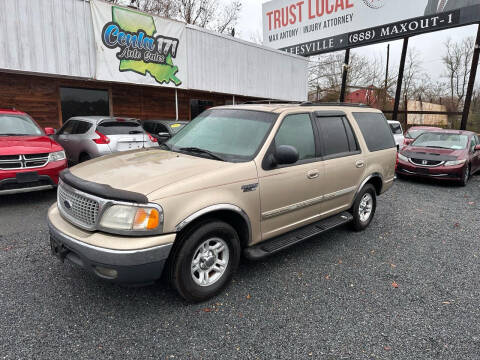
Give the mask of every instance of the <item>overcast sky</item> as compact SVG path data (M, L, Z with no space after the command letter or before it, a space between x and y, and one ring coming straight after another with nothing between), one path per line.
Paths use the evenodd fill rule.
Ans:
M449 37L453 39L461 39L468 36L476 37L477 24L470 26L442 31L417 36L410 38L409 47L415 47L421 52L422 56L424 70L434 79L442 76L443 72L443 65L441 61L444 51L443 44ZM262 3L267 2L264 0L242 0L243 7L237 28L239 35L242 39L250 41L252 36L262 39ZM383 57L385 63L387 42L355 49L353 52L368 56ZM398 66L402 47L402 40L391 42L391 62Z

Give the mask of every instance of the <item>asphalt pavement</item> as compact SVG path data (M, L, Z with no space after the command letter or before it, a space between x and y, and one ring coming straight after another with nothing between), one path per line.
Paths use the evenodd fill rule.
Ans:
M480 176L474 176L466 188L420 181L399 180L391 191L379 198L376 216L370 227L362 233L351 232L347 227L337 229L260 262L243 261L231 285L218 297L205 303L193 305L185 302L164 282L145 288L126 288L104 282L70 265L61 263L50 254L45 216L48 208L55 200L55 191L0 197L0 359L334 359L480 359Z

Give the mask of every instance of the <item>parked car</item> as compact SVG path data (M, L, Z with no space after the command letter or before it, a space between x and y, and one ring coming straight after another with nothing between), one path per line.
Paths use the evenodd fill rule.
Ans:
M426 177L447 180L454 180L465 186L469 179L470 175L480 170L480 140L479 136L472 132L467 131L447 130L438 130L434 132L426 132L415 139L413 143L403 148L398 155L397 173L400 175Z
M145 131L157 139L158 143L161 144L168 140L185 126L189 122L185 121L163 120L154 120L142 120L141 123Z
M0 109L0 194L12 194L51 189L57 187L59 172L66 168L67 164L64 151L61 146L47 136L55 131L51 128L42 129L27 113L13 109Z
M404 144L405 139L403 134L403 130L400 122L396 121L388 120L388 123L391 129L398 150L402 148Z
M404 145L409 145L419 136L425 132L432 131L442 130L442 129L438 127L420 126L414 126L416 127L412 127L405 133L404 138L405 138L404 142Z
M213 108L202 113L179 133L159 148L114 155L82 164L62 173L57 202L49 209L48 218L53 254L80 266L101 278L122 283L150 283L160 278L164 267L168 277L182 297L191 301L202 301L215 295L229 282L239 263L241 252L249 259L261 259L337 226L349 223L357 231L367 228L375 214L377 197L393 186L397 151L391 132L383 113L373 108L349 105L335 106L278 104L261 106L257 104Z
M117 152L158 146L157 141L154 137L146 133L137 119L128 118L97 116L86 116L82 117L76 117L69 119L53 137L56 141L64 147L69 162L74 164L83 162L101 156Z

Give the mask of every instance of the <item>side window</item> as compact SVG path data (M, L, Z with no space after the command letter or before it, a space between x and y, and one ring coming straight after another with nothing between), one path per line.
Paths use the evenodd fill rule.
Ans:
M299 154L299 160L304 160L314 158L316 157L316 153L314 135L312 124L309 114L298 114L285 117L275 137L275 144L277 147L283 145L289 145L295 147Z
M92 126L92 124L88 122L84 121L78 121L78 124L76 128L73 133L74 134L85 134Z
M77 122L76 120L70 120L59 130L58 135L69 135L74 133Z
M472 152L473 154L475 146L478 144L476 140L476 136L473 136L471 141L470 148L470 152Z
M358 151L358 146L352 129L347 119L341 116L334 116L330 117L317 117L317 122L320 132L323 145L324 156L328 157L341 154L347 154Z
M368 148L370 152L378 151L396 147L390 126L389 126L385 117L382 113L357 112L353 114L359 126Z

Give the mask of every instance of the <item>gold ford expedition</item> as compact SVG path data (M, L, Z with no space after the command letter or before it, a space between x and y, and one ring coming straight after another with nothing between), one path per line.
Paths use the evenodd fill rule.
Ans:
M386 119L380 111L360 105L303 103L264 105L258 104L218 107L205 111L159 148L130 151L88 161L63 172L59 184L57 202L49 209L48 220L52 253L63 261L67 260L104 279L126 284L147 284L159 279L164 272L182 297L191 301L203 301L217 294L231 279L239 263L241 254L250 259L260 259L348 222L355 231L363 230L371 223L376 207L376 197L393 186L396 157L396 146Z

